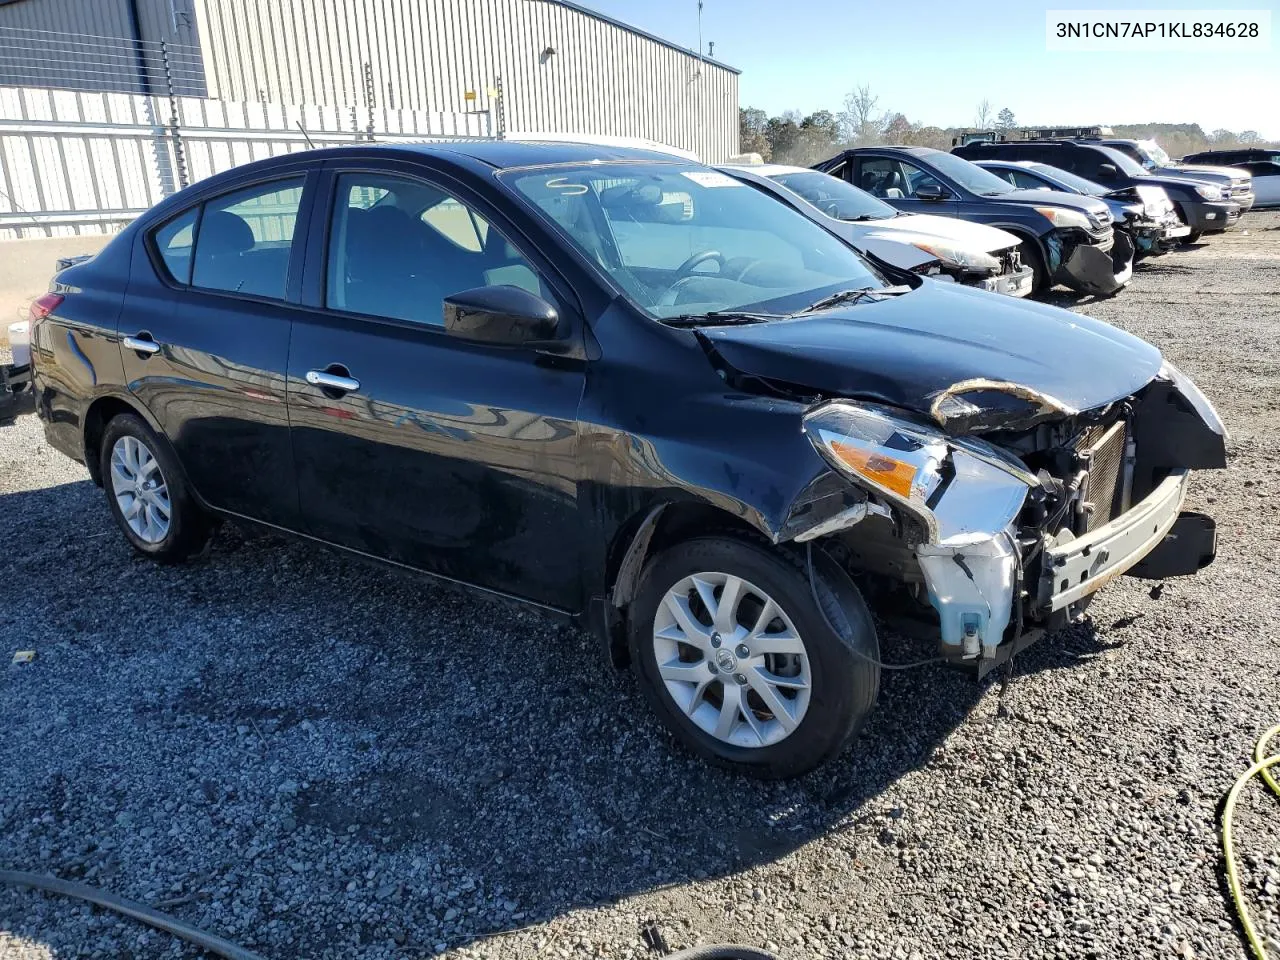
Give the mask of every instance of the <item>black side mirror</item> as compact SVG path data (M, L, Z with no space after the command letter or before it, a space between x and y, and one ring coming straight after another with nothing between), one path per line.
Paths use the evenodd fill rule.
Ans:
M520 287L508 285L498 285L470 289L445 298L443 302L444 326L450 335L470 340L510 346L518 346L554 340L557 336L560 322L556 308L544 299Z
M1112 180L1118 176L1118 170L1115 165L1108 163L1104 163L1099 166L1098 171L1098 176L1103 179Z
M927 182L921 184L915 190L913 195L915 199L931 201L939 201L949 199L950 195L949 191L941 184L936 182Z

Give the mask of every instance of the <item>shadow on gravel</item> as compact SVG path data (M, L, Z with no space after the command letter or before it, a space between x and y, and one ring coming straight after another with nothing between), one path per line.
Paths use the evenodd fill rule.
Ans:
M423 956L588 906L767 864L850 822L884 821L878 842L893 855L899 818L928 824L929 810L890 810L876 799L904 774L930 766L962 778L972 758L940 747L1000 674L982 684L942 668L885 676L878 708L847 755L815 774L791 783L761 783L732 777L692 759L664 736L629 676L613 673L584 634L521 612L266 535L226 527L207 556L185 567L161 568L134 557L111 525L99 490L81 483L0 497L0 524L29 531L33 545L10 553L5 589L40 601L18 606L7 628L41 648L34 670L9 676L0 719L13 734L0 749L0 797L18 798L0 812L9 824L43 824L10 833L3 858L12 868L47 871L151 902L170 897L174 914L273 956ZM1014 674L1069 668L1103 649L1088 621L1048 638L1017 657ZM41 724L38 756L19 747L31 724ZM150 616L141 619L125 598L151 597ZM905 658L909 652L889 642L886 658Z

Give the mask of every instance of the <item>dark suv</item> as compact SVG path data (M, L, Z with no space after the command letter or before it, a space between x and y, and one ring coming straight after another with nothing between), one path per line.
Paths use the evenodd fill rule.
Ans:
M867 599L909 612L938 638L938 657L981 673L1078 611L1093 591L1125 572L1161 577L1194 572L1213 558L1213 521L1182 511L1192 469L1225 465L1225 430L1206 397L1151 344L1087 316L878 266L809 218L723 173L661 153L583 145L475 141L306 151L261 161L199 182L145 213L91 260L59 272L30 329L36 407L50 445L86 464L122 534L137 553L168 563L200 553L224 516L259 523L364 557L513 599L592 629L616 664L630 663L660 719L699 755L768 778L798 774L836 755L856 733L876 698L882 653ZM589 685L595 678L565 651L565 682ZM163 605L160 580L137 592ZM516 638L493 636L493 656ZM410 657L415 623L401 636Z
M1096 142L1124 154L1140 165L1146 172L1159 175L1209 181L1219 185L1228 199L1239 204L1242 214L1252 208L1255 198L1251 176L1245 171L1221 165L1194 164L1173 159L1152 139L1105 138Z
M977 143L955 147L951 153L969 160L1006 160L1039 162L1062 169L1100 184L1117 189L1145 185L1161 186L1174 203L1180 217L1191 230L1186 239L1192 242L1205 233L1221 232L1236 224L1241 214L1240 206L1225 196L1221 187L1207 181L1193 181L1184 176L1168 176L1150 173L1127 154L1096 142L1056 139Z
M910 146L883 146L849 149L814 166L818 170L846 180L905 212L957 217L1008 231L1021 239L1021 261L1034 270L1034 289L1042 291L1059 282L1079 292L1108 296L1123 288L1131 277L1135 249L1127 235L1114 232L1112 211L1099 199L1051 190L1023 190L966 160L935 149Z

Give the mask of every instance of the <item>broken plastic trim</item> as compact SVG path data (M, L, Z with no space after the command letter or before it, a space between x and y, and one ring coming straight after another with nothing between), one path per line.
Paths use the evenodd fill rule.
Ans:
M930 406L930 416L949 433L957 434L1001 430L1018 430L1025 429L1045 419L1075 415L1078 411L1073 407L1046 393L1018 383L984 378L972 378L955 383L935 395ZM1023 402L1019 405L974 402L965 396L984 393L997 394Z

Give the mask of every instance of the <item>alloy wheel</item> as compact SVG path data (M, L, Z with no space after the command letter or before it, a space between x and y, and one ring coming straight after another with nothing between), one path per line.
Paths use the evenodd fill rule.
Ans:
M135 437L126 435L120 437L112 448L110 476L112 491L124 520L135 535L147 544L159 544L169 533L172 509L166 481L156 458L146 445Z
M809 658L802 638L787 613L763 590L743 578L720 572L703 572L686 577L668 589L654 616L653 645L659 674L671 699L698 728L721 741L738 747L764 747L782 741L799 727L809 704L811 685Z

